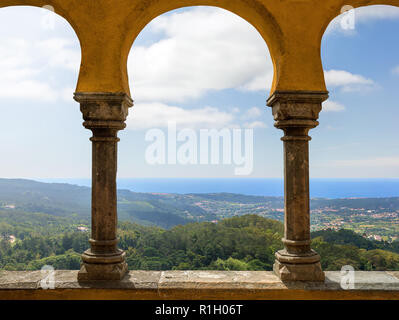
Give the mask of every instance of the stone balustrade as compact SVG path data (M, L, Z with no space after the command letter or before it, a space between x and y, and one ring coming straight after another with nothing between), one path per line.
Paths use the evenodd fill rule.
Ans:
M327 271L323 282L296 281L281 281L273 272L263 271L130 271L122 281L77 281L78 271L55 271L54 280L54 289L43 289L41 285L42 275L41 271L18 272L10 271L0 271L0 299L33 300L41 299L54 300L58 299L91 300L113 299L118 300L138 300L142 299L157 300L265 300L299 300L314 299L318 300L399 299L399 272L355 272L353 289L344 290L341 286L341 272Z

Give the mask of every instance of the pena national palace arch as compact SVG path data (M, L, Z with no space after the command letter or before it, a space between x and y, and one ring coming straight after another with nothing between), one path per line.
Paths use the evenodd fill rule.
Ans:
M79 38L82 52L82 59L76 91L74 98L80 105L84 120L83 126L92 131L92 232L89 249L82 256L83 264L78 276L79 280L121 280L127 272L124 252L117 248L117 213L116 184L118 131L124 129L129 108L133 106L127 75L127 60L133 42L146 25L157 16L172 10L188 6L216 6L237 14L255 27L268 45L274 68L273 83L267 105L271 108L276 127L284 131L284 142L285 216L284 249L276 253L275 272L282 280L324 281L324 274L321 268L319 255L310 248L309 168L308 153L309 131L318 125L317 119L323 103L328 97L320 54L321 41L325 30L331 21L340 14L345 6L357 7L381 4L399 6L399 0L287 0L283 1L261 0L69 0L0 0L0 7L24 5L51 8L70 23Z

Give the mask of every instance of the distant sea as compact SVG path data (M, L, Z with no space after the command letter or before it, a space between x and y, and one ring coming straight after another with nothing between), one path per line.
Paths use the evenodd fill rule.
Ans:
M258 178L124 178L118 180L118 189L127 189L136 192L167 193L176 193L180 194L195 193L219 193L224 192L251 195L274 196L283 196L284 190L284 184L282 179ZM312 198L343 198L366 197L399 197L399 179L310 179L310 192ZM91 187L91 179L61 179L34 179L38 181L49 182L66 183Z

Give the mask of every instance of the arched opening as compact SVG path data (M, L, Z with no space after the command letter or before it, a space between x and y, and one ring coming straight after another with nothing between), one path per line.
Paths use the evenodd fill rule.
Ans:
M265 43L256 30L241 18L225 10L211 7L196 7L176 10L159 17L151 22L136 40L132 48L128 63L132 96L136 103L130 112L127 129L131 132L123 131L121 135L127 135L142 130L167 127L168 121L176 121L177 127L199 129L206 128L215 129L241 127L262 129L271 128L273 123L269 116L269 110L264 108L267 93L271 86L273 75L273 65ZM131 161L138 160L125 145L145 138L136 139L127 138L122 139L120 148L121 154L119 170L119 177L131 177L139 174L139 177L159 176L178 177L190 176L195 177L204 177L203 173L208 170L207 177L234 177L231 166L182 166L178 168L171 166L145 166L141 163L134 167ZM261 164L263 158L257 165L258 170L262 170L258 176L273 176L276 167ZM259 147L254 152L259 152L263 148Z
M80 65L81 53L79 41L73 29L67 21L47 8L40 8L25 6L0 8L0 105L1 111L0 128L0 141L2 148L0 160L1 193L0 218L1 257L0 268L11 270L31 268L40 268L45 264L53 264L55 268L63 268L54 261L41 261L40 259L54 255L66 255L68 262L63 267L78 269L80 264L80 255L75 251L66 253L71 247L63 251L55 251L54 243L62 241L62 232L75 231L81 220L88 226L90 215L90 190L86 196L79 196L79 192L72 194L62 185L53 185L43 184L37 181L50 182L57 179L88 177L90 170L90 151L87 147L89 133L81 127L82 118L79 108L73 98ZM5 234L11 239L14 250L7 251ZM84 240L85 248L87 241L86 236ZM25 249L29 253L21 254Z
M80 177L87 172L88 166L84 167L82 156L88 158L87 148L81 140L81 134L88 134L80 129L81 115L73 100L73 96L80 66L80 45L75 33L66 20L47 9L31 7L9 7L0 9L1 23L5 26L0 30L1 42L1 70L0 79L1 83L0 96L2 100L2 124L3 132L1 136L4 155L1 159L2 177L50 178L65 177Z
M224 226L217 221L240 215L255 213L268 217L270 212L265 210L264 197L253 198L244 196L239 201L235 195L220 195L220 199L211 199L209 194L225 192L250 195L282 195L282 158L279 132L273 128L273 119L265 103L273 81L273 63L264 40L249 23L232 13L222 9L209 7L190 7L169 12L153 20L136 39L131 51L128 64L131 91L135 104L129 113L126 130L120 133L118 180L118 188L151 193L150 195L122 196L124 204L120 204L118 214L120 219L169 228L191 222L214 221L198 229L198 242L191 249L195 251L196 258L190 258L172 245L180 242L171 240L190 231L183 227L177 227L163 233L164 241L159 238L154 242L151 250L143 251L143 244L149 239L144 236L141 245L131 245L128 233L121 236L120 247L126 251L129 269L146 269L249 268L259 270L272 268L275 250L281 247L281 223L259 222L257 231L242 228L238 237L246 243L253 231L264 233L265 237L252 242L258 249L258 256L249 258L234 254L236 247L223 247L222 242L240 243L234 239L238 221L226 226L226 232L230 234L224 240L219 238L204 246L200 244ZM246 152L253 152L252 168L245 175L237 175L235 169L244 165L236 163L233 156L234 148L233 131L239 129L253 129L253 149ZM201 147L201 130L215 130L222 135L219 146L212 150L211 144L207 146L207 159L203 162ZM154 130L165 139L165 148L154 155L149 149L156 141ZM180 147L194 140L195 152L179 158ZM256 225L258 217L250 216L243 224ZM226 205L222 213L211 205L222 202ZM240 151L245 152L245 134L242 130L242 146ZM228 138L231 144L228 152L223 149ZM283 220L283 211L273 214ZM241 210L236 210L236 201L241 202ZM263 178L271 178L272 187ZM284 206L280 197L278 210ZM136 209L125 210L129 206L134 205ZM201 193L203 197L193 195L189 193ZM213 158L212 152L217 152L217 158ZM198 260L201 255L206 256L202 261ZM212 204L204 208L205 203Z
M324 104L320 119L321 126L315 130L319 137L314 143L315 164L313 164L313 177L325 177L325 167L317 165L335 164L329 167L331 177L346 178L394 178L399 176L399 161L395 161L398 150L394 141L394 137L396 133L397 108L396 71L396 44L388 30L392 32L399 24L399 8L390 6L370 6L359 8L354 11L355 22L354 29L342 29L341 23L343 16L339 16L331 22L324 36L322 44L322 55L325 73L326 84L330 93L330 99ZM340 152L328 151L328 148L339 148ZM324 144L324 152L318 151ZM362 196L354 193L349 196Z
M399 150L397 140L397 121L399 117L397 102L399 98L397 88L397 37L395 32L399 27L399 8L388 6L370 6L359 8L339 16L331 22L324 35L322 45L322 55L326 84L330 94L330 100L324 103L320 118L320 126L313 131L311 174L311 195L315 198L339 198L343 200L313 201L312 221L314 229L350 229L354 234L346 234L347 239L364 238L378 240L377 244L387 250L397 252L381 241L393 242L397 237L397 201L399 182ZM342 255L335 259L340 262L333 266L338 269L347 264L354 265L356 269L367 270L381 270L385 268L386 258L383 253L363 253L368 265L360 263L354 264L353 254L343 248ZM326 260L323 261L323 244L313 245L322 257L322 265L326 269ZM339 235L345 235L342 231L335 236L335 242L339 243ZM398 268L392 265L388 268Z

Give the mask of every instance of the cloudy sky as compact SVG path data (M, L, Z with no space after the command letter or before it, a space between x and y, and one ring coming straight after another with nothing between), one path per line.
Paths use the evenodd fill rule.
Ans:
M283 173L281 132L274 128L270 109L265 107L272 80L273 70L267 46L255 29L236 15L220 9L205 7L198 7L174 11L153 20L143 31L133 45L128 64L132 95L135 105L129 116L127 129L120 133L118 177L234 177L234 165L147 165L144 155L150 143L145 140L146 132L154 127L165 131L169 121L176 121L178 128L202 129L249 128L254 129L254 168L251 177L281 177ZM80 47L73 30L63 19L43 9L24 7L0 9L0 121L1 135L0 177L37 178L90 178L91 149L89 140L90 132L82 127L82 120L78 105L72 98L80 65ZM322 57L330 99L324 104L319 127L311 131L311 176L315 178L399 178L399 141L398 137L399 103L399 40L399 8L377 6L356 10L355 30L342 30L338 19L331 23L323 39Z

